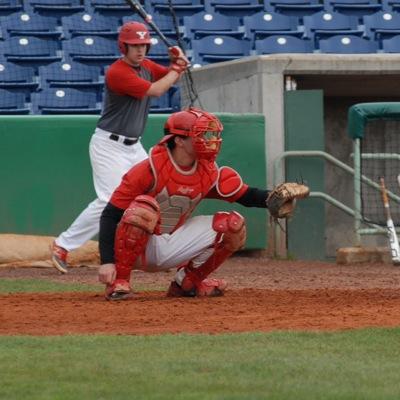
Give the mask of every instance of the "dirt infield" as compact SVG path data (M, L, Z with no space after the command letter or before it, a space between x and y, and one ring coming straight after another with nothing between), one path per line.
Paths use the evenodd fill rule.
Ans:
M223 266L216 275L225 277L230 284L230 289L222 298L188 299L166 298L163 291L139 291L133 300L119 303L109 303L103 299L102 288L96 281L96 268L75 268L66 276L60 275L53 269L12 268L0 269L0 278L21 278L34 277L63 282L81 282L97 285L100 291L88 293L55 293L0 295L0 335L26 334L40 335L87 334L91 333L114 334L207 333L218 333L291 329L302 330L338 330L365 327L385 327L400 326L400 268L389 265L366 265L340 266L328 263L281 261L235 257ZM135 270L133 277L134 286L158 289L167 287L174 273L147 274Z

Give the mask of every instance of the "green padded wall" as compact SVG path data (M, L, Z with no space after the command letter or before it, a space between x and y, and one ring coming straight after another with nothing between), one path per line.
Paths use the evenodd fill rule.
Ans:
M306 91L289 91L285 93L285 150L320 150L325 151L323 113L323 92L319 90L308 90ZM326 255L325 246L325 208L322 200L315 198L310 198L297 202L297 208L294 217L288 222L288 254L298 259L325 259ZM297 157L286 159L286 181L299 181L303 178L313 191L324 191L324 161L317 158L301 158Z
M1 184L0 233L11 233L49 235L57 235L68 226L95 196L92 181L88 150L89 141L95 127L98 116L1 116L0 121L0 180ZM221 154L218 160L219 165L229 165L237 169L242 174L244 181L253 186L265 187L264 117L260 115L245 115L223 114L219 116L225 127L223 135L224 140ZM225 202L204 200L196 213L209 214L219 210L237 209L246 216L248 221L249 235L246 248L253 249L265 248L267 214L265 210L247 209L239 205L233 206ZM143 141L144 147L148 150L162 135L163 125L168 115L150 115Z

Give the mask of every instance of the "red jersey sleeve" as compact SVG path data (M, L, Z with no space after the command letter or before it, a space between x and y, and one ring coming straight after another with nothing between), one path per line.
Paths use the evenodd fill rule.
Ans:
M149 81L140 77L133 67L130 66L122 60L119 60L107 70L105 80L108 87L111 91L119 95L128 95L140 99L144 97L149 89L152 83Z
M127 209L131 202L139 195L147 193L152 187L154 179L148 158L133 167L124 175L120 184L114 192L110 200L111 204L121 209Z
M239 191L234 194L234 195L226 197L221 196L218 192L215 186L210 191L206 196L205 198L213 199L217 199L227 201L232 203L236 201L241 197L242 197L244 193L248 190L249 186L247 184L243 184Z

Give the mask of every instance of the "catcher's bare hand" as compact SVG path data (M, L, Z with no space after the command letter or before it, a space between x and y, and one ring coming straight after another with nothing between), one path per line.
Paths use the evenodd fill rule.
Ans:
M266 204L272 217L277 219L278 218L287 218L291 217L294 211L296 203L296 199L306 198L310 192L309 187L303 184L289 182L287 183L283 183L275 187L269 194L266 200Z
M116 271L115 264L109 263L110 264L105 264L101 265L99 269L98 276L99 281L105 284L110 284L115 281L116 275Z

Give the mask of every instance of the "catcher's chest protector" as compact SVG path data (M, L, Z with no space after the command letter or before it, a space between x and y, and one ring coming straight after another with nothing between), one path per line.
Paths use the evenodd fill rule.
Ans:
M214 185L218 178L218 168L216 164L203 160L198 160L196 164L189 170L183 170L177 165L173 161L167 149L164 145L158 145L151 149L149 157L150 164L155 178L155 182L153 187L148 194L156 199L160 207L161 219L160 233L171 233L184 223L191 214L197 205L206 195Z

